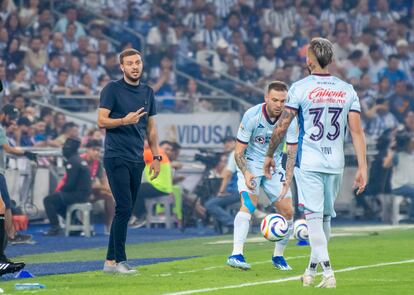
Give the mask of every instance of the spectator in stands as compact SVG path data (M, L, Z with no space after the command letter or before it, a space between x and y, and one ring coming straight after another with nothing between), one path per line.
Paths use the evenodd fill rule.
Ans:
M379 78L379 74L381 70L385 68L387 66L387 62L383 58L380 49L379 45L375 44L374 44L370 46L369 51L369 74L371 78L371 81L374 83L378 82Z
M81 69L81 64L80 59L76 56L72 56L70 60L69 68L68 73L69 73L68 80L68 87L75 88L80 84L82 72Z
M39 11L39 0L29 0L26 6L25 6L20 10L19 15L20 22L22 27L26 28L30 25L37 20Z
M52 36L52 39L47 47L47 51L49 54L53 53L57 53L61 55L65 55L64 38L63 33L58 32L54 32Z
M6 28L2 27L0 29L0 56L3 57L6 49L9 43L9 36Z
M121 75L121 72L118 64L117 57L116 53L112 52L110 52L106 54L106 55L104 67L105 70L112 80L118 79Z
M340 64L343 61L351 54L353 50L353 46L351 41L349 32L347 31L342 30L337 32L336 31L335 40L336 40L334 44L333 45L333 49L335 53L334 57L336 62Z
M47 23L43 24L39 27L39 32L43 47L46 48L49 44L51 40L52 31L52 27L51 24Z
M83 95L93 95L95 92L96 94L96 89L94 85L93 86L93 81L91 76L88 72L84 72L86 73L81 74L81 79L78 85L73 88L72 90L72 94Z
M374 13L372 14L375 16L379 19L379 23L381 28L387 29L391 26L392 26L393 22L399 20L400 16L396 12L392 11L389 10L389 5L388 0L377 0L376 3L376 8Z
M398 121L394 116L389 110L389 101L385 98L380 97L376 99L375 105L376 115L367 122L367 126L365 130L367 135L371 137L371 138L375 140L381 136L386 130L395 130L398 126Z
M62 127L61 133L59 132L58 131L58 136L56 139L48 140L47 143L49 146L56 147L62 147L68 138L77 138L79 135L79 127L73 122L66 122Z
M398 55L393 54L388 57L388 62L387 67L383 68L378 75L380 80L383 77L389 78L388 79L392 87L394 87L395 83L402 80L404 81L407 80L407 77L403 71L399 69L400 63L400 59Z
M174 56L175 51L178 43L176 34L174 29L170 25L168 17L164 15L160 15L158 18L158 25L151 28L148 34L147 39L147 44L150 48L151 56L148 62L154 63L154 61L162 59L160 57L165 55Z
M17 68L15 72L15 76L10 85L10 91L12 94L17 93L26 92L30 90L30 86L28 82L26 80L26 70L23 68Z
M7 19L10 14L16 11L16 6L13 0L3 0L0 5L1 5L0 10L0 16L3 21Z
M297 48L294 44L294 38L290 37L287 37L283 39L281 46L277 48L276 52L276 56L281 59L284 63L289 62L293 64L297 63L299 61L298 58L298 50Z
M75 138L67 138L62 148L62 153L64 157L67 177L64 184L60 189L60 190L45 197L43 202L51 227L47 232L43 232L45 236L54 236L62 234L62 230L59 224L58 215L64 218L66 217L66 211L67 207L73 204L86 202L89 199L92 188L91 183L91 177L87 162L79 156L78 151L81 142Z
M106 74L102 74L98 79L98 84L96 90L96 94L99 94L103 88L104 88L106 84L108 84L111 80L110 76Z
M37 97L36 98L45 103L51 103L51 98L45 71L44 70L40 68L33 73L32 82L30 89Z
M404 130L414 138L414 111L409 111L406 116L404 120Z
M400 58L400 69L404 72L407 77L407 81L412 81L413 75L414 64L414 60L413 56L410 56L409 47L408 43L405 39L401 39L396 42L396 45L397 53Z
M390 97L390 96L392 92L392 88L389 80L387 77L383 77L379 80L378 87L378 91L377 96L380 97L386 97L386 98Z
M44 64L48 63L48 55L45 49L43 49L42 44L40 37L36 36L34 36L31 40L30 44L30 48L26 51L24 63L29 67L31 71L35 71L42 68Z
M12 98L11 102L16 109L18 110L19 114L20 114L25 111L26 103L25 99L22 94L16 93Z
M241 25L241 22L240 17L238 13L233 11L229 14L227 19L227 23L222 30L222 34L225 40L229 42L231 40L232 34L234 31L238 31L241 35L244 42L248 41L248 38L247 33Z
M43 7L40 11L38 15L36 15L35 19L36 20L29 24L29 25L26 29L32 36L41 35L41 30L45 25L52 31L51 23L55 22L54 21L53 15L51 15L50 11L47 7Z
M19 127L19 132L17 140L17 144L22 147L29 147L34 146L35 142L33 136L33 131L31 127L31 123L29 119L26 117L20 117L17 121L18 129Z
M264 77L270 77L270 75L274 72L277 67L282 67L283 63L280 59L276 57L275 50L272 44L267 44L264 50L264 54L258 59L258 68L261 73Z
M195 0L193 1L192 2L192 6L190 10L186 15L183 20L183 23L188 29L191 33L195 33L203 27L206 10L205 7L205 1L201 0Z
M273 33L277 36L284 37L292 36L294 32L295 26L295 8L291 6L291 4L282 0L273 0L273 8L265 9L263 13L262 26L262 31L269 31Z
M72 55L78 57L81 62L84 62L90 50L89 42L88 37L84 36L80 36L77 40L77 48L73 53L72 51Z
M106 74L106 72L104 68L100 65L99 64L98 56L96 52L92 51L90 51L87 56L86 61L85 59L85 64L82 70L83 73L88 73L90 76L92 80L92 84L94 89L95 89L98 83L98 79L101 75Z
M65 32L63 36L63 49L65 53L71 53L75 51L77 49L78 45L78 44L76 36L76 27L75 23L71 22L70 21L67 25Z
M9 36L10 40L14 39L15 38L19 38L23 33L17 13L11 13L7 18L5 24L5 28L7 29Z
M9 68L24 67L23 62L25 53L21 50L20 42L20 38L14 37L16 38L11 38L8 46L5 51L4 58L6 62L9 66Z
M62 56L57 53L51 53L49 56L49 61L48 63L44 65L43 70L45 71L46 75L49 85L50 86L54 85L57 81L58 73L59 69L63 67Z
M363 56L363 52L360 50L356 50L351 53L346 61L344 61L343 65L346 70L346 79L350 80L352 79L356 79L356 81L359 81L363 73L361 67L361 61Z
M56 137L55 131L53 129L53 113L52 109L48 108L49 107L45 107L41 109L39 118L40 120L39 121L44 123L45 125L45 131L46 139L51 139Z
M58 72L58 76L57 83L52 86L51 88L51 92L56 95L56 94L65 95L69 95L71 94L71 90L68 86L68 77L69 75L67 70L63 68L60 68Z
M409 97L407 91L407 86L405 81L398 81L395 85L394 92L389 96L390 104L390 108L391 112L399 122L399 123L403 123L405 117L407 113L414 110L414 103L413 98Z
M32 125L34 134L33 137L34 142L34 146L41 147L46 147L48 139L47 141L46 129L46 125L44 122L40 121Z
M66 123L66 115L60 112L56 112L53 119L53 127L54 127L53 131L53 135L52 139L54 139L58 137L59 135L63 133L63 129Z
M204 18L204 24L202 28L198 30L194 38L196 38L198 42L203 42L205 45L206 49L215 49L217 44L218 40L222 38L222 33L217 29L216 28L216 23L215 16L212 14L206 14Z
M55 27L55 31L58 32L64 33L66 30L68 22L69 23L75 23L76 27L76 31L75 35L77 39L81 36L85 36L86 35L85 31L83 27L77 20L77 11L76 7L72 6L68 6L65 11L65 16L60 19L59 20L56 24Z

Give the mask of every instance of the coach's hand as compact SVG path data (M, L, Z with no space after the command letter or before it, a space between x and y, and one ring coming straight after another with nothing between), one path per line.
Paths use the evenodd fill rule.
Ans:
M139 122L140 118L146 115L147 113L148 112L144 112L144 108L143 107L141 108L135 112L131 112L126 115L122 120L123 125L135 124Z
M362 193L365 189L367 182L367 169L361 168L359 168L356 174L354 182L353 189L358 189L356 193L358 195Z
M272 177L271 167L274 171L276 167L274 159L267 156L266 155L264 162L264 167L263 165L264 173L264 174L267 179L271 179Z
M250 172L246 170L244 173L245 183L248 188L253 191L255 190L257 185L255 181L256 176L251 173Z
M158 160L153 160L150 166L149 172L150 174L150 180L153 180L158 177L158 176L160 172L160 161Z

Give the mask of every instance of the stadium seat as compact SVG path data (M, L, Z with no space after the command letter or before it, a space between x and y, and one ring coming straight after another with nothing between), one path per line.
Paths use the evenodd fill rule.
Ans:
M400 209L401 205L402 204L408 201L409 199L402 196L394 195L393 197L392 195L391 220L392 225L398 225L400 221L404 219L408 219L409 217L408 213L401 213ZM407 208L410 206L404 206Z
M149 198L145 199L145 204L147 213L146 222L147 222L146 227L149 228L151 227L151 224L164 224L167 229L171 229L174 221L172 213L172 208L174 205L174 196L175 195L171 194L163 196L154 198ZM165 210L162 214L157 214L157 206L158 204L162 205Z
M90 213L92 209L92 204L88 202L84 203L77 203L69 206L66 211L66 217L65 236L69 236L70 232L73 231L83 230L85 237L90 237L91 235L92 230L90 220ZM72 222L72 214L75 210L79 210L82 215L82 224L80 225L73 225Z

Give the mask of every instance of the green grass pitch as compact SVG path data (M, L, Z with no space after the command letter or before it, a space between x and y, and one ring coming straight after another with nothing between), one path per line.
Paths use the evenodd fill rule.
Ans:
M273 244L263 240L247 242L245 249L247 261L252 264L252 271L242 271L230 268L225 265L226 259L231 250L231 236L221 236L142 244L128 246L127 251L130 258L168 257L181 256L201 256L197 258L138 267L140 274L132 276L108 275L101 272L93 272L39 277L31 279L2 282L0 286L6 294L74 294L78 295L105 294L111 295L120 294L166 294L186 291L206 289L202 292L187 294L246 294L250 295L263 294L324 294L393 295L414 294L414 227L377 231L356 227L349 230L335 227L334 232L341 234L353 232L353 236L339 235L332 238L329 247L332 264L335 270L340 270L336 273L337 288L333 290L324 290L312 288L303 288L295 277L301 275L308 262L309 247L298 247L292 239L289 244L285 254L294 271L284 272L274 269L270 261L273 250ZM80 250L31 256L16 257L30 263L97 260L104 257L105 249ZM17 291L12 288L16 282L37 282L45 284L47 288L42 290ZM396 264L380 265L391 262ZM279 281L286 277L287 281ZM250 238L259 237L254 235Z

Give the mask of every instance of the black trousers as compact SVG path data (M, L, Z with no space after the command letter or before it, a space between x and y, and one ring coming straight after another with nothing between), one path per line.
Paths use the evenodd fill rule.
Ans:
M78 203L82 203L87 201L89 197L89 192L74 192L59 192L53 193L47 196L43 201L46 213L52 228L58 228L59 224L58 215L63 216L61 217L66 218L66 211L67 207L73 204Z
M114 260L118 262L126 261L125 245L127 233L128 222L131 216L138 194L141 182L142 175L145 165L144 163L131 162L120 158L104 158L104 164L110 187L115 200L115 215L111 226L107 254L107 260Z

